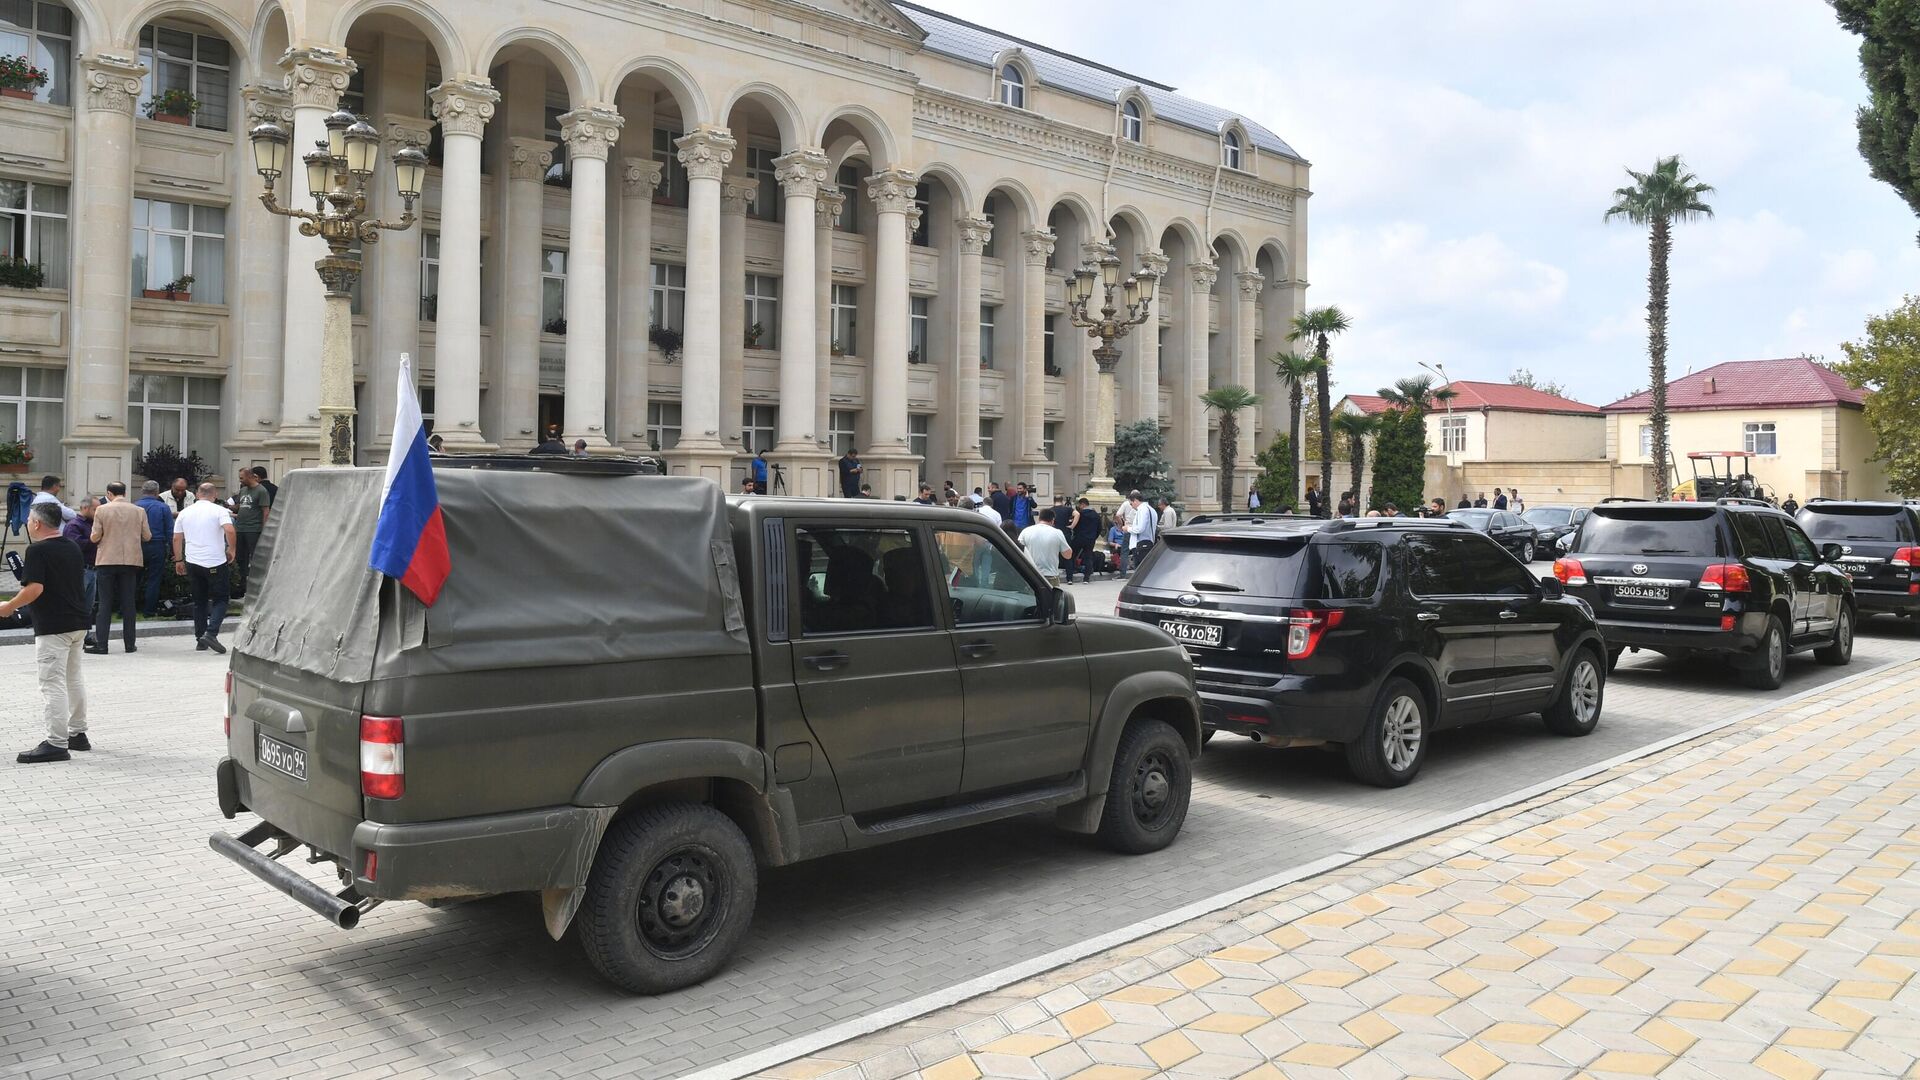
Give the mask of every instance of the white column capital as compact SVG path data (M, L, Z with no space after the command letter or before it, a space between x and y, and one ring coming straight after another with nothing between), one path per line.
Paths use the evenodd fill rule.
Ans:
M812 198L827 184L830 161L822 150L815 148L799 148L774 159L775 176L787 196L804 195Z
M1189 265L1188 269L1193 287L1197 291L1210 291L1218 280L1219 270L1218 264L1213 262L1197 262Z
M917 183L917 175L910 170L890 169L870 175L867 179L867 193L880 214L906 214L909 208L913 206Z
M507 139L509 160L508 165L509 180L538 183L543 182L548 170L552 166L554 144L546 140L514 136Z
M744 216L757 193L757 183L753 178L737 173L725 173L721 179L720 204L722 215Z
M501 95L487 79L478 76L462 75L447 79L430 91L433 112L445 135L464 135L480 139L488 122L493 116Z
M1097 265L1105 258L1111 256L1117 256L1117 250L1114 245L1103 242L1086 242L1081 245L1081 258L1083 264Z
M261 82L246 83L239 89L248 126L263 122L271 122L284 126L292 123L292 100L282 84Z
M1037 266L1044 266L1054 251L1057 240L1056 234L1049 228L1025 230L1021 234L1024 256L1028 265Z
M984 217L963 215L955 220L956 232L961 253L968 255L980 255L991 236L993 225L992 221Z
M1141 270L1135 275L1139 277L1152 277L1156 279L1164 279L1170 263L1169 258L1161 251L1147 251L1140 255Z
M737 143L727 128L713 125L702 125L676 141L678 159L691 179L719 181L723 176L727 165L731 164Z
M351 77L359 68L343 49L326 46L311 46L302 48L290 48L281 57L279 63L286 71L284 86L295 108L318 108L331 111L337 108L341 93L345 91Z
M1235 279L1238 284L1241 298L1246 301L1252 301L1257 300L1266 280L1263 274L1253 271L1236 273Z
M387 113L383 118L383 133L387 148L391 151L409 147L424 150L430 145L433 122L428 118Z
M112 53L98 53L80 58L87 95L88 111L114 112L131 117L139 95L142 79L148 70L136 58Z
M916 203L910 206L906 212L907 232L907 243L912 246L914 236L918 231L924 216L924 210Z
M625 197L650 199L660 183L663 171L661 163L649 157L629 157L622 160L622 179Z
M584 105L563 114L558 118L570 159L591 158L604 161L609 158L611 149L617 142L623 119L613 108L596 105Z
M837 223L847 196L836 188L822 188L816 196L815 204L816 224L820 230L832 230Z

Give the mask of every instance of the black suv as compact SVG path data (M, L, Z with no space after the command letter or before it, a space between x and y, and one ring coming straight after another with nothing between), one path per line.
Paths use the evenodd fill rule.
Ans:
M1710 503L1607 502L1595 508L1576 532L1567 554L1555 562L1555 576L1596 611L1612 663L1624 648L1645 649L1672 656L1717 655L1733 660L1747 685L1770 690L1783 683L1788 652L1814 647L1821 662L1842 666L1850 660L1856 611L1853 588L1838 562L1844 553L1837 543L1818 548L1788 514L1757 500L1727 498Z
M1850 575L1858 608L1863 617L1879 613L1899 614L1911 619L1920 614L1920 506L1893 502L1838 501L1814 498L1798 511L1797 521L1815 542L1841 545L1840 566Z
M1586 603L1565 597L1558 581L1543 581L1490 538L1453 521L1387 518L1331 521L1281 517L1214 521L1167 531L1120 593L1118 615L1156 624L1186 646L1193 661L1207 732L1224 730L1283 747L1340 743L1357 778L1381 786L1405 785L1418 772L1433 730L1539 710L1558 734L1583 735L1593 730L1601 712L1605 675L1604 644Z

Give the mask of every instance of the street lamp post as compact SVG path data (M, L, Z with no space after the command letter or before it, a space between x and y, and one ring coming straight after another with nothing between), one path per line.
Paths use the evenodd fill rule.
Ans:
M1453 452L1446 446L1446 440L1451 429L1452 408L1451 404L1452 396L1450 393L1444 400L1448 423L1444 425L1442 434L1443 452L1449 466L1454 465ZM1439 376L1449 388L1451 381L1445 370L1444 365L1438 363L1430 364L1423 361L1418 361L1419 366ZM1424 402L1422 410L1424 415Z
M1116 343L1149 317L1158 276L1145 263L1136 274L1121 281L1121 261L1109 248L1097 261L1084 263L1066 279L1067 310L1073 326L1086 329L1089 337L1100 341L1092 352L1099 369L1098 397L1093 471L1086 497L1097 505L1115 506L1121 498L1108 471L1104 450L1111 445L1115 432L1115 368L1121 355ZM1089 312L1096 285L1101 290L1101 305L1094 314Z
M249 133L257 171L266 185L260 201L272 214L298 219L301 235L324 239L330 252L314 264L326 292L321 349L321 411L326 428L327 467L347 467L353 464L353 399L351 323L351 291L361 272L361 259L353 247L377 242L381 230L403 230L415 224L414 204L423 186L428 159L418 147L403 147L392 155L396 185L405 209L399 222L379 221L368 216L367 186L376 166L381 136L369 123L342 109L326 117L327 138L302 157L315 210L282 207L275 192L278 179L287 169L291 138L287 130L269 121L255 126Z

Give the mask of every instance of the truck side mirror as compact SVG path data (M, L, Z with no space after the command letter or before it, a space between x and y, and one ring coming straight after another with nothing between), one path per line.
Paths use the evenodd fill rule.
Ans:
M1075 615L1075 602L1071 594L1059 586L1053 586L1050 609L1051 621L1056 624L1065 625L1073 622Z

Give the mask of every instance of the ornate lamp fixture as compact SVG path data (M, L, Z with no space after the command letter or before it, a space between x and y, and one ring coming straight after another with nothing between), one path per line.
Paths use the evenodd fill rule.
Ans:
M1121 280L1121 259L1109 248L1096 260L1084 263L1066 279L1067 310L1073 326L1086 329L1089 337L1100 341L1092 352L1099 369L1098 416L1092 478L1086 496L1091 502L1111 507L1121 499L1110 476L1106 475L1105 448L1111 445L1115 429L1115 369L1121 354L1116 343L1149 319L1159 274L1145 261L1134 275ZM1092 307L1096 290L1101 294L1098 309Z

